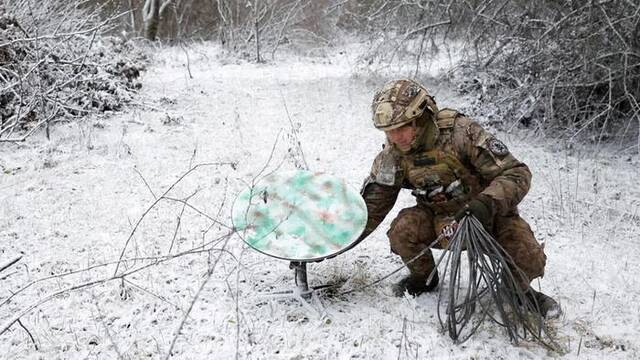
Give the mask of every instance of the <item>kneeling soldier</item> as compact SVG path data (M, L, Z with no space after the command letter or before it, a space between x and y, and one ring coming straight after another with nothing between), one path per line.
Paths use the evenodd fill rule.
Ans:
M410 270L410 274L395 287L396 294L402 295L405 291L414 296L436 289L438 282L437 271L428 284L427 279L435 266L431 251L412 262L407 263L434 241L443 229L466 211L474 215L513 259L520 271L518 281L529 297L536 300L543 316L560 314L560 306L550 297L532 289L529 284L533 279L543 276L546 258L542 247L536 240L527 222L519 216L517 206L529 190L531 174L527 166L515 158L503 143L463 114L451 109L438 109L434 100L423 86L411 80L398 80L387 83L374 97L372 105L374 127L385 132L388 141L374 160L371 172L361 190L370 216L362 239L377 227L392 208L401 189L411 189L417 200L416 206L401 210L387 231L392 251L400 256Z

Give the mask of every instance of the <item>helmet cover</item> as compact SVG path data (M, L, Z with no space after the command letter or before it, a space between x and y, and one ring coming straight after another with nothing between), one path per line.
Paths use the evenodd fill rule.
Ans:
M434 101L425 88L413 80L404 79L387 82L381 90L375 94L372 103L373 123L376 128L385 131L391 130L402 126L409 123L423 115L424 111L427 110L433 114L437 113L437 107Z

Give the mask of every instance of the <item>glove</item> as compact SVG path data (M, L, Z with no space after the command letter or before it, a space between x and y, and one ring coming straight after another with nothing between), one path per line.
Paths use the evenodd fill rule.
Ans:
M487 231L491 231L493 223L494 207L493 200L488 196L481 194L479 194L476 198L472 200L454 216L458 222L468 214L470 214L476 217Z

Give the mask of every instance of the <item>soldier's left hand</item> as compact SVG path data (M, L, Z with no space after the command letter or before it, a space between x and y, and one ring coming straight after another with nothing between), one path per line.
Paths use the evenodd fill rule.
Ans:
M441 230L440 235L441 238L439 242L441 247L443 248L447 248L451 239L457 230L458 226L458 222L457 221L453 221L448 225L447 225Z

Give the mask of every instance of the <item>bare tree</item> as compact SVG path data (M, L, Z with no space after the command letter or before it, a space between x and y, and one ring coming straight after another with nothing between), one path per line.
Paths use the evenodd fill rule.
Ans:
M164 0L162 3L161 0L146 0L142 11L144 26L144 35L147 39L152 41L156 40L161 20L172 0Z

